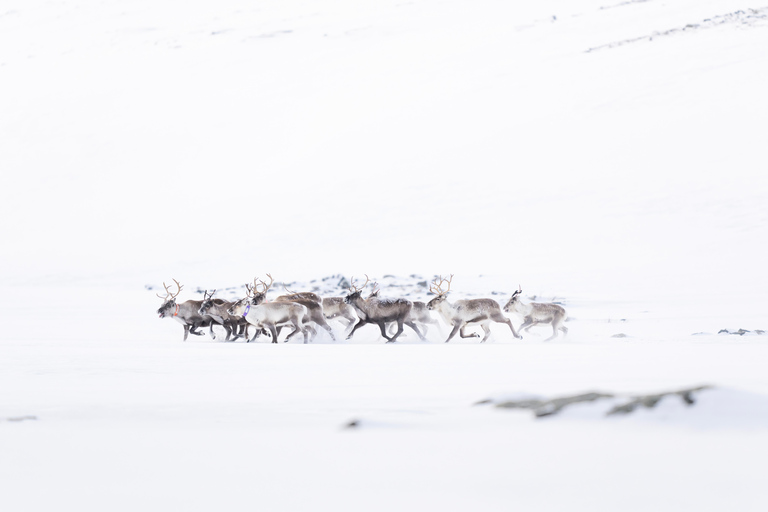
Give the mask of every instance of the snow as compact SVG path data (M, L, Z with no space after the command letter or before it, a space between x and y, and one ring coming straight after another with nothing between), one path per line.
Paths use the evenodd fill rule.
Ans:
M6 0L0 8L0 312L0 476L3 510L162 510L166 509L373 510L765 510L768 503L761 480L768 441L768 343L766 241L768 237L768 175L765 168L768 7L736 0L545 0L534 2L443 0L197 2L92 0ZM179 300L200 299L199 290L218 288L220 298L242 298L242 285L268 273L276 277L270 299L288 289L339 296L341 280L369 275L385 297L429 301L424 281L454 273L449 300L492 298L502 305L520 285L525 301L557 301L569 312L568 335L545 343L552 327L536 326L518 342L504 325L492 324L490 340L444 339L451 330L430 328L426 343L407 331L393 344L385 344L376 326L364 326L348 341L332 342L323 332L313 344L212 341L207 335L183 341L179 323L156 317L158 287L176 277L185 286ZM665 392L708 385L692 407L667 397L653 409L607 419L604 404L582 404L547 418L477 402L523 396L548 398L594 391L628 396ZM330 321L339 339L344 325Z

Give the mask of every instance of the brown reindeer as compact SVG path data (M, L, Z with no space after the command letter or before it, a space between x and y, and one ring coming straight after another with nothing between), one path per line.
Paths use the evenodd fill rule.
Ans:
M225 341L229 341L233 333L235 341L241 337L247 337L247 328L249 324L241 317L231 315L226 311L235 303L213 298L216 290L210 293L206 290L204 294L204 298L198 311L201 316L209 316L217 323L223 325L226 331L226 336ZM213 339L216 339L215 335L211 333Z
M452 304L446 300L453 276L452 274L449 279L444 279L440 276L433 281L429 291L437 296L428 302L427 309L438 311L453 329L446 340L448 343L458 331L462 338L480 337L477 333L465 334L465 327L471 323L479 323L485 334L481 342L485 342L490 334L490 323L494 322L507 324L516 338L522 338L514 328L510 320L504 316L498 303L492 299L477 299L459 300ZM442 291L442 285L447 282L448 288Z
M397 337L404 331L403 324L407 325L417 333L421 340L426 340L411 319L412 302L406 299L381 299L375 295L366 299L362 299L362 291L370 280L366 274L367 281L360 287L355 286L353 278L351 281L350 292L345 298L346 303L354 307L359 319L347 338L351 339L357 329L368 323L378 324L382 335L389 342L395 342ZM386 326L387 322L397 322L398 331L391 337L387 335Z
M157 311L159 318L172 318L176 320L184 326L184 334L183 341L187 340L189 333L199 336L205 334L196 330L200 327L210 327L212 337L213 335L212 326L213 320L210 316L198 314L202 301L189 300L182 303L176 304L176 298L180 292L182 287L177 280L173 279L178 289L175 293L170 291L168 286L163 282L166 294L164 297L157 293L157 296L165 301Z

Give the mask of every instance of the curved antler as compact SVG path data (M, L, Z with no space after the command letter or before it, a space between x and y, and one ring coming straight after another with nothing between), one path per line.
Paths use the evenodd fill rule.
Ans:
M179 294L182 288L182 287L177 280L173 279L177 286L177 291L175 294L168 289L169 287L163 281L163 285L165 289L166 293L165 297L156 294L158 297L164 300L172 300L176 298Z
M451 282L453 277L452 273L448 279L442 278L442 276L439 276L433 280L432 284L429 289L430 292L436 295L443 295L447 294L450 290ZM448 287L444 292L442 289L442 285L447 282Z
M263 290L259 290L255 282L256 280L254 279L255 286L254 287L257 293L264 294L268 293L267 292L271 287L274 281L272 277L269 273L265 274L270 278L270 283L268 284L264 282L265 281L259 279L259 283L262 287L263 285Z
M366 275L366 282L360 287L356 287L354 277L351 278L349 288L352 293L358 292L363 290L366 286L370 280L367 274L363 274Z

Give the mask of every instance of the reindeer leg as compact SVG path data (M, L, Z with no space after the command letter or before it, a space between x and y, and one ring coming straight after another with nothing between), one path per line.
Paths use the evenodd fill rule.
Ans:
M511 320L499 312L491 317L492 320L499 323L504 323L508 325L511 330L514 337L518 339L522 339L522 336L517 332L512 324Z
M480 337L480 335L476 333L466 334L465 333L465 328L469 325L465 323L465 324L461 326L460 333L460 337L463 338L471 338Z
M213 329L214 323L215 322L211 322L209 326L209 333L212 339L215 340L216 338L216 336Z
M449 342L455 335L460 329L462 327L461 323L457 321L453 326L453 328L451 332L445 342Z
M270 324L266 325L272 337L272 342L270 343L278 343L278 331L275 326L275 325L270 323Z
M490 335L490 320L488 321L483 322L480 324L485 334L481 341L481 343L486 341Z
M288 342L293 336L299 332L303 332L307 330L302 326L301 328L297 323L294 323L294 330L290 333L289 334L284 341L284 342Z
M393 341L394 338L387 335L386 328L386 323L382 321L377 323L379 325L381 332L382 337L384 337L387 341L387 343Z
M186 324L183 325L184 329L184 334L183 341L185 341L187 340L190 329L190 326Z
M331 327L326 322L323 324L321 324L321 328L322 326L328 333L333 341L335 342L336 340L335 336Z
M403 325L404 323L403 319L398 319L397 322L398 329L394 336L391 337L388 341L388 343L395 342L397 337L403 333L404 329ZM384 327L382 322L382 333L384 328ZM415 331L418 333L418 330Z
M415 331L421 340L422 341L426 341L426 340L425 336L421 333L417 326L414 322L405 322L405 324ZM426 334L426 326L424 326L425 332Z
M354 334L358 328L359 328L369 322L366 321L361 319L359 319L357 323L353 328L346 338L347 340L351 339Z

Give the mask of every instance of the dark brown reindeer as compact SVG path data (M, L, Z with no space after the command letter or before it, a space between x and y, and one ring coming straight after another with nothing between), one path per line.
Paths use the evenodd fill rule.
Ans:
M225 341L229 341L233 333L235 341L241 337L247 337L247 331L248 323L241 317L231 315L227 312L228 308L232 306L233 302L225 301L221 299L213 299L216 290L210 293L206 290L204 293L204 298L198 311L201 316L209 316L217 323L223 326L226 331L226 336ZM216 339L215 334L211 332L212 338Z
M412 301L413 306L410 315L411 321L419 327L423 335L426 336L429 325L435 325L439 330L440 325L438 320L431 315L433 314L429 311L425 302L417 301ZM373 289L368 298L377 297L380 291L378 283L373 283ZM396 324L392 323L388 327L389 334L392 334L396 328Z
M566 336L569 330L563 324L566 318L566 313L565 309L558 305L553 303L532 303L526 304L521 301L521 286L514 292L504 308L504 312L520 314L523 318L523 322L520 327L520 331L527 331L532 327L539 324L551 324L553 329L553 334L544 341L549 341L557 337L561 330Z
M157 293L157 296L164 300L163 304L157 311L159 318L172 318L176 320L184 326L184 334L183 341L187 340L189 333L199 336L205 334L196 330L201 327L211 327L211 333L213 336L212 327L213 319L207 315L200 315L199 311L202 301L189 300L182 303L176 304L176 298L183 287L173 278L178 290L174 293L170 291L168 286L163 282L166 294L164 297Z
M522 338L514 328L510 320L504 316L498 303L492 299L477 299L459 300L452 304L446 300L453 276L452 274L448 279L444 279L440 276L433 281L429 291L437 296L428 302L428 310L434 310L439 312L448 324L452 326L452 330L445 342L449 342L458 331L462 338L480 337L477 333L466 334L464 330L469 323L479 323L485 334L481 342L485 342L490 334L490 322L506 323L516 338ZM447 282L448 286L446 290L442 291L442 285Z
M345 298L346 303L354 307L359 319L347 338L351 339L357 329L368 323L378 324L382 335L389 342L395 342L404 329L403 324L407 325L417 333L421 340L426 340L411 319L411 313L413 306L412 302L406 299L381 299L375 295L366 299L362 299L362 291L370 280L366 274L367 281L360 287L355 286L353 278L351 281L350 292ZM397 322L397 332L391 337L387 335L386 326L387 322Z

